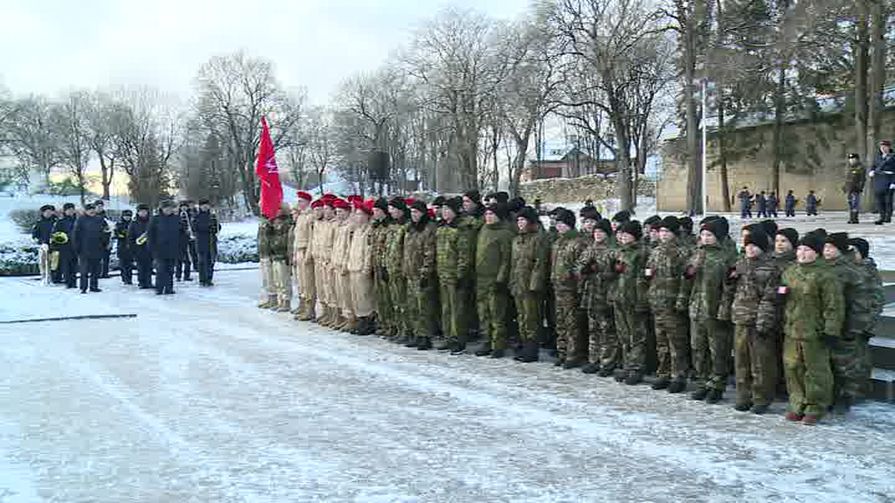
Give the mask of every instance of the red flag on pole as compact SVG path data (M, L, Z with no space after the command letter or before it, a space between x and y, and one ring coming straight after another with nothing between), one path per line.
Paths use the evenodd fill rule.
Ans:
M273 219L278 215L283 199L283 192L275 157L275 153L266 118L261 116L262 131L256 165L256 173L260 181L260 199L259 203L262 214L269 219Z

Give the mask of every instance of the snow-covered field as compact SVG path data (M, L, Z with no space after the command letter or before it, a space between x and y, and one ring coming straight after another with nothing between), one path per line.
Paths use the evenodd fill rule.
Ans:
M766 417L734 412L729 401L715 406L554 367L411 350L373 338L345 335L255 308L259 278L256 271L219 272L213 290L177 283L178 295L161 297L121 286L117 280L103 281L101 294L82 295L41 286L30 278L0 278L0 321L82 315L137 314L132 318L0 325L0 501L535 501L890 501L895 491L895 408L878 402L861 405L847 419L837 418L813 428L784 422L780 403Z

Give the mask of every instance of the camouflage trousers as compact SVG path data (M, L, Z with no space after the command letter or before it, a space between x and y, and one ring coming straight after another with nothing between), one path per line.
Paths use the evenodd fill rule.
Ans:
M873 337L873 334L866 333L857 339L857 352L860 363L858 375L858 379L860 386L861 396L865 396L870 390L870 382L873 366L869 345L869 339Z
M374 278L374 292L376 299L376 305L377 325L387 333L393 332L395 323L391 299L391 295L389 287L389 282L385 280L377 273Z
M835 347L831 349L831 359L834 382L834 389L833 398L834 402L840 398L846 398L854 400L861 397L866 386L862 379L862 372L865 358L861 354L861 345L858 340L862 337L855 337L848 334L838 341Z
M620 366L621 360L621 355L618 337L615 327L614 315L611 307L607 306L596 308L588 309L588 363L597 364L603 369L611 370Z
M401 337L406 336L411 334L411 326L408 320L408 310L407 306L408 302L407 283L406 279L402 276L390 273L388 281L390 302L392 307L392 312L394 321L393 325L395 336Z
M673 310L655 310L653 315L656 339L657 367L656 372L657 378L680 379L686 378L690 365L689 342L687 328L688 321L684 313Z
M295 259L293 265L293 277L297 284L297 290L300 300L305 303L312 303L316 301L315 266L313 259L306 250L299 250L295 252Z
M730 373L730 360L732 336L730 323L713 319L691 320L691 353L694 372L694 380L699 388L717 389L722 391L726 389L728 377Z
M508 292L496 288L492 285L479 285L476 292L477 309L480 329L486 344L490 343L490 349L506 349L506 342L507 328L506 323L509 298Z
M777 380L777 345L775 336L771 334L760 336L754 326L740 325L735 325L734 355L735 359L736 401L739 404L768 405L774 400Z
M583 312L580 308L580 300L576 291L562 290L555 290L556 336L557 355L561 360L572 361L582 361L586 359L587 346L587 339L584 333L582 319Z
M830 350L823 341L814 339L807 340L795 339L787 335L784 341L783 357L789 398L789 411L800 414L809 414L821 416L826 412L832 401L833 391L833 376L830 363Z
M646 346L649 317L645 313L636 311L630 304L615 304L614 309L615 326L622 349L624 370L645 373L647 360Z
M441 281L440 286L441 318L442 330L447 341L454 343L465 343L468 336L468 327L467 322L469 318L467 302L470 294L464 289L459 288L457 284L453 282Z
M533 342L537 342L539 333L542 323L541 308L543 301L542 296L538 293L529 291L514 296L520 337L522 343Z
M432 284L432 279L423 287L420 278L407 279L407 297L405 314L412 334L418 337L434 337L438 331L439 316L437 312L438 296L436 285Z

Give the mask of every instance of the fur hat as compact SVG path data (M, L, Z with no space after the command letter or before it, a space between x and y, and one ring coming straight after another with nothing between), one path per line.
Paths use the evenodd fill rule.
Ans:
M533 207L529 206L524 206L518 213L517 218L523 218L531 224L535 224L539 222L539 217L537 211Z
M795 229L789 228L785 228L777 230L776 235L783 235L787 240L789 240L793 248L797 247L799 243L799 233Z
M133 216L133 211L129 209L125 209L121 211L121 216Z
M440 195L436 197L433 200L431 205L439 207L444 205L446 200L445 196Z
M752 230L749 235L744 238L744 244L747 245L751 244L759 247L762 251L767 252L769 248L770 244L768 236L760 226L758 226Z
M594 229L599 229L606 233L607 235L612 236L612 231L611 222L607 219L599 219Z
M496 199L498 203L508 204L509 198L509 194L503 191L499 191L491 194L485 199Z
M642 226L640 222L636 220L629 220L629 221L622 223L618 228L616 232L617 234L626 233L634 236L636 240L640 240L642 237L643 230Z
M825 243L829 243L834 245L839 251L843 253L847 253L849 248L849 238L848 233L842 232L838 232L836 233L832 233L826 236Z
M694 225L693 219L689 216L685 216L678 219L680 230L683 234L689 235L692 234L693 228L693 223Z
M479 191L477 190L471 190L464 193L463 196L468 198L478 205L481 205L481 195Z
M499 219L504 220L508 217L509 213L508 207L505 203L501 203L497 203L488 205L485 209L485 212L491 212L495 214Z
M775 236L778 229L777 223L774 220L768 219L760 222L759 224L763 229L767 236Z
M84 209L85 211L90 210L94 210L96 209L93 203L88 203L84 205Z
M446 198L444 201L443 206L451 209L455 214L459 214L462 208L462 197L456 196L457 197Z
M407 205L404 199L400 197L394 197L388 202L388 206L390 206L402 211L407 211Z
M426 204L424 201L420 200L415 200L410 205L411 209L415 209L423 213L428 213L428 209Z
M618 212L612 217L611 221L622 223L629 221L631 216L630 212L626 210L623 210Z
M658 223L657 228L664 228L675 234L679 231L680 227L680 223L679 219L673 216L669 215L664 218Z
M595 207L591 206L585 206L579 211L579 215L582 219L598 221L602 219L601 214L597 211Z
M643 225L645 227L656 227L661 223L662 219L659 215L653 215L644 220Z
M94 208L97 206L104 206L105 202L101 199L97 199L93 204Z
M823 250L824 244L824 237L819 235L814 232L809 232L801 237L798 244L800 246L805 246L815 251L816 253L821 254Z
M382 210L383 211L387 212L389 204L387 199L383 197L379 197L375 202L373 206L374 208L378 208Z
M554 215L557 222L561 222L574 229L576 220L573 212L565 208L560 207L556 209Z
M868 241L862 238L850 238L847 243L860 253L862 258L867 259L869 255L869 250L870 246Z
M720 240L728 236L729 232L729 223L724 217L717 218L705 221L701 226L701 230L705 230L710 232L719 240Z
M516 197L509 200L507 204L508 205L508 209L510 213L517 213L523 209L526 205L525 200L520 197Z

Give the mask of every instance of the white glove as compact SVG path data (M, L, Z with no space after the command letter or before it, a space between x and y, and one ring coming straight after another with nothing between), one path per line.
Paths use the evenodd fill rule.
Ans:
M889 190L895 190L895 183L893 183L889 185Z
M49 245L47 244L41 244L40 247L41 250L45 251L45 252L49 250ZM893 185L895 185L894 183Z
M875 176L875 171L871 170L868 174L868 177L872 177L871 178Z

